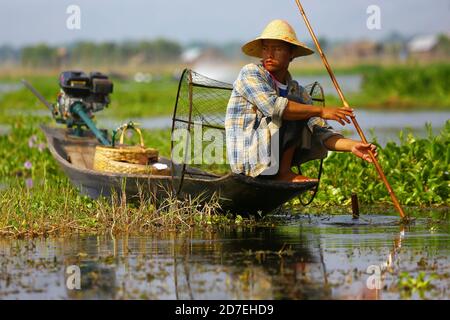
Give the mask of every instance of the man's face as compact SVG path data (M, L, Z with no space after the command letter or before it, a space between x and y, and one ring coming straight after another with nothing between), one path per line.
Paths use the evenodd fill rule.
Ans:
M294 54L292 49L290 45L284 41L278 40L262 40L262 55L263 63L266 69L270 72L276 72L282 70L287 70L290 62L292 59Z

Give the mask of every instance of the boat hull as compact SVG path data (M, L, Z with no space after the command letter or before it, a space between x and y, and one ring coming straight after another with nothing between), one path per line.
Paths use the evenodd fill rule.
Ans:
M137 202L146 199L152 199L159 204L173 194L174 186L178 185L178 179L171 176L149 175L100 172L92 169L93 154L98 141L88 131L84 137L73 136L70 129L58 128L42 125L41 128L46 136L50 152L73 184L79 189L80 193L94 199L103 196L108 198L115 194L119 197L126 197L126 201ZM250 177L232 173L222 176L207 173L203 175L185 175L178 197L182 199L188 197L192 199L198 198L200 202L205 202L214 197L218 200L223 211L228 211L241 214L264 214L272 211L284 203L315 186L316 182L298 183L289 183ZM165 163L170 166L170 160L160 157L159 162Z

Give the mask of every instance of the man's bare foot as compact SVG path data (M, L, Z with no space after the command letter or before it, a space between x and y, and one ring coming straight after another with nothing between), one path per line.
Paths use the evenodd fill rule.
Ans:
M311 178L301 175L296 174L291 171L289 171L285 173L280 173L276 176L275 180L280 181L291 182L295 183L310 182L318 182L318 179L315 179Z

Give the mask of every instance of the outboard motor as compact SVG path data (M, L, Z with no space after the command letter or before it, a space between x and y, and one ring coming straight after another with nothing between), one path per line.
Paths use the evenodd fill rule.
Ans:
M81 135L82 131L82 126L88 127L96 136L101 143L105 145L110 145L105 133L100 131L95 125L92 120L94 113L103 110L110 102L109 96L113 91L113 83L106 75L99 72L92 72L88 75L81 71L65 71L60 74L59 81L60 93L58 94L56 104L49 104L27 81L21 80L50 110L54 119L59 123L64 123L70 128L75 127L75 133Z

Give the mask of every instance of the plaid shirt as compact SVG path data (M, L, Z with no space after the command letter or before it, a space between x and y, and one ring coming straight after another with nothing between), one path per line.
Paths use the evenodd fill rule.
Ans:
M242 68L237 79L234 83L233 90L227 108L225 120L227 155L232 171L236 173L243 173L249 176L256 177L271 166L273 154L278 154L278 131L282 124L282 115L288 103L288 98L279 96L278 89L272 76L262 65L248 64ZM318 134L322 142L334 135L339 134L320 117L311 117L308 121L308 126L313 134ZM295 95L303 104L312 104L312 100L307 91L288 75L288 95Z

